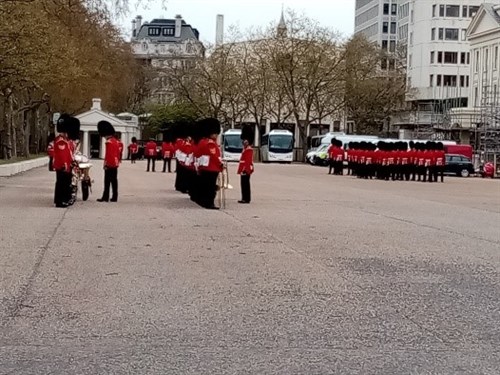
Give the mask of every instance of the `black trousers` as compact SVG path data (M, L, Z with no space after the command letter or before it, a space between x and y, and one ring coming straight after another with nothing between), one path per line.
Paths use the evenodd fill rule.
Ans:
M132 153L131 156L131 163L136 163L137 157L137 153Z
M147 160L147 172L151 171L150 170L150 165L152 161L152 171L155 172L155 166L156 158L154 157L148 157Z
M166 158L168 159L163 159L163 172L166 172L166 168L168 164L168 172L171 173L171 161L172 159L170 158Z
M183 193L187 193L189 188L188 181L188 169L179 163L177 165L176 172L175 189Z
M71 199L71 192L72 186L71 188L72 172L67 172L63 170L57 170L56 173L56 179L54 199L54 203L57 205L64 204L68 204Z
M215 200L217 192L217 184L218 172L205 171L201 171L199 177L199 185L200 189L198 193L199 203L202 207L207 208L211 208L215 206Z
M53 158L51 157L49 157L49 162L48 167L49 171L53 171Z
M200 179L198 173L194 170L188 170L188 191L190 198L193 202L199 203L199 181Z
M102 197L103 200L109 200L110 192L110 185L112 189L112 200L118 200L118 168L106 168L104 174L104 191Z
M240 179L242 197L242 201L249 203L251 200L251 194L250 175L248 174L241 174Z

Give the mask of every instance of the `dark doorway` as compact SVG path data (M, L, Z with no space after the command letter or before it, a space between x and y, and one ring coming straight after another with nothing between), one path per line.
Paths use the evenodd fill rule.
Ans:
M98 133L91 132L90 135L90 157L95 159L99 158L100 154L101 142L100 137Z

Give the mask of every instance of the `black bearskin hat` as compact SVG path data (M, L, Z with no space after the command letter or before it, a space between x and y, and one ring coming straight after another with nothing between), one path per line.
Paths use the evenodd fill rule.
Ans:
M331 145L336 145L336 140L337 139L333 138L331 140Z
M137 138L136 137L132 137L131 141L133 142L131 143L136 143L137 142Z
M70 119L71 117L67 114L65 113L61 115L57 122L56 129L58 133L66 133L68 128L70 125Z
M245 125L242 129L241 138L244 142L246 140L248 143L252 145L254 142L254 136L255 134L253 126L249 125Z
M172 142L172 131L171 129L167 129L163 131L163 142Z
M215 118L209 118L205 120L205 125L207 128L206 130L208 135L219 134L221 133L221 125L219 121Z
M67 130L68 138L71 140L79 140L80 136L80 120L74 117L70 117L69 120Z
M438 142L437 145L436 149L440 151L444 150L444 144L442 142Z
M115 134L115 131L113 127L110 122L105 121L101 121L97 124L99 135L103 137L112 136Z
M412 149L416 148L415 147L415 142L414 141L410 141L409 143L409 147Z

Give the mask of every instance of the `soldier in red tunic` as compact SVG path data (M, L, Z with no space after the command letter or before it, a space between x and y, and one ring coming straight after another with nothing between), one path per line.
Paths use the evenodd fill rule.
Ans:
M206 119L203 124L204 130L208 136L208 140L200 142L199 149L198 151L200 155L198 163L200 187L199 196L199 202L201 206L207 209L219 209L214 203L217 192L217 181L218 175L223 169L220 148L216 141L221 131L221 127L219 121L216 119Z
M246 204L250 203L251 199L251 193L250 178L254 171L253 158L253 150L252 145L254 141L254 129L249 125L243 127L242 131L241 138L243 142L243 150L241 155L237 173L240 175L241 192L242 196L241 200L237 203Z
M172 142L172 136L170 131L165 131L163 134L162 152L163 164L163 168L162 172L166 174L167 167L168 165L168 173L171 173L171 163L172 159L174 156L174 146Z
M157 145L154 139L152 137L147 144L146 143L144 154L145 152L145 156L147 159L147 172L151 171L150 170L151 162L152 164L152 172L155 172L155 164L157 156Z
M64 208L70 206L71 194L71 187L73 155L71 148L70 141L67 135L67 131L70 124L70 116L66 114L62 114L57 123L57 129L58 135L54 141L54 153L53 168L56 172L56 179L54 199L54 203L57 207Z
M136 163L137 158L138 154L139 147L138 146L136 137L132 137L131 141L133 142L128 146L130 158L131 158L131 162L132 164Z
M120 162L120 144L117 138L115 138L115 131L112 125L106 121L100 121L98 124L98 130L100 135L106 139L105 146L104 171L104 189L102 197L96 201L100 202L117 202L118 198L118 170ZM110 194L110 185L112 189L112 195L111 199L109 198Z

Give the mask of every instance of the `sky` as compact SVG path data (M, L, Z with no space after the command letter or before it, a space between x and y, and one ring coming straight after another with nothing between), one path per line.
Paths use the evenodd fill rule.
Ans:
M131 20L137 15L141 15L144 21L149 21L155 18L174 18L176 14L180 14L186 22L199 30L201 41L215 42L216 14L223 14L225 30L231 25L237 25L242 32L253 26L267 26L272 22L278 23L282 7L292 9L299 13L304 13L309 17L318 21L321 25L329 27L347 36L352 35L354 28L354 0L165 0L165 6L160 5L162 0L140 0L146 6L131 6L129 14L120 21L121 28L129 35L131 27Z

